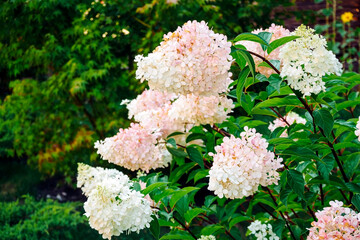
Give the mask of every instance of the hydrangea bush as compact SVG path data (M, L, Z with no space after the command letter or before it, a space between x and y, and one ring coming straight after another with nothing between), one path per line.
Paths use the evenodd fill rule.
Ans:
M280 26L272 25L268 28L240 34L230 42L226 36L214 32L205 22L189 21L174 31L164 35L163 40L157 48L146 56L136 56L137 69L136 76L141 82L148 82L149 88L133 100L122 101L129 111L129 119L136 121L127 129L120 129L118 134L95 143L95 147L103 159L124 168L137 171L137 178L132 179L117 170L90 167L83 164L79 164L78 183L87 198L84 208L91 225L105 238L149 228L155 239L341 239L355 240L360 238L360 174L360 137L359 108L360 98L356 87L360 82L360 74L342 72L342 66L333 53L326 49L326 41L312 29L302 25L292 32Z

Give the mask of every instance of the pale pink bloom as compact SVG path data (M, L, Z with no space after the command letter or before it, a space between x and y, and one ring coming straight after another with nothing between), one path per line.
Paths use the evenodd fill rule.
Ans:
M330 201L330 207L325 207L322 211L318 211L315 215L318 220L311 223L312 226L309 230L309 236L306 238L309 240L316 240L320 239L327 240L337 239L352 240L356 240L360 239L360 214L356 212L349 208L343 207L343 203L339 201L335 200L336 201Z
M235 44L241 44L245 46L247 50L251 51L260 55L266 59L269 60L280 60L279 55L279 54L281 47L278 48L274 50L269 54L265 51L262 48L260 44L255 42L249 41L240 41ZM280 26L273 24L270 27L264 30L262 28L252 31L253 34L257 34L261 32L268 32L272 33L272 37L271 38L270 43L276 40L290 35L290 31L281 26ZM258 66L259 64L263 62L263 60L258 57L254 56L253 56L256 68L256 71L268 77L272 74L276 73L273 69L266 67L262 66Z
M227 41L227 36L215 33L209 28L205 22L189 21L175 31L164 35L163 40L157 48L146 57L140 55L136 56L135 61L138 67L136 73L136 78L142 81L147 80L151 90L166 91L173 93L182 94L194 93L200 95L211 95L226 92L231 81L231 73L229 72L232 60L230 55L231 49L231 43Z
M130 101L131 100L123 100L121 104L125 104L128 110L129 110L128 114L129 118L130 119L138 114L142 112L156 109L161 108L167 104L171 104L171 100L172 100L177 96L174 94L169 94L166 92L162 92L151 90L149 90L145 89L141 94L136 97L137 98Z
M291 125L296 122L296 123L300 124L306 124L306 120L298 115L297 113L293 112L289 112L285 117L284 115L284 119ZM268 128L272 133L276 128L281 127L286 127L287 125L286 123L283 119L279 118L278 118L273 121L273 122L269 124ZM288 137L288 135L287 131L285 131L279 136L282 137Z
M227 119L228 115L232 110L231 110L234 106L232 100L220 95L206 96L201 96L193 94L189 94L185 95L181 95L176 101L174 101L169 112L170 118L179 123L188 124L200 125L201 124L208 124L221 123Z
M213 156L214 161L209 173L210 177L208 189L214 191L216 195L222 198L224 196L231 199L247 197L255 193L258 189L259 185L266 186L279 182L279 174L276 170L282 167L282 158L276 158L273 152L267 150L268 144L261 134L257 133L255 129L249 129L246 126L238 139L233 136L223 138L223 143L215 148L216 153L209 153L210 156Z
M358 138L359 142L360 140L360 117L359 117L356 127L355 134Z
M117 135L104 140L95 142L95 148L98 148L97 153L100 154L103 159L133 171L140 169L147 172L152 169L166 167L171 160L171 156L162 140L160 139L161 133L144 128L138 124L132 123L128 129L120 129Z

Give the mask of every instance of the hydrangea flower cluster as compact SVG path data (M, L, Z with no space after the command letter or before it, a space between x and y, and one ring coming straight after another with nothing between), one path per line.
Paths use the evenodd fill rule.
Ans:
M229 199L248 197L257 191L259 185L266 186L279 182L279 174L276 170L282 167L282 158L276 158L273 152L267 150L268 144L261 134L257 133L255 129L250 129L246 126L238 139L233 136L223 138L223 143L215 148L216 153L209 153L210 156L213 156L214 161L209 173L210 177L208 189L214 191L216 195L222 198L224 196Z
M201 236L201 237L196 240L216 240L216 237L212 235L206 235L208 236L202 235Z
M355 134L358 138L359 142L360 140L360 116L357 122L355 133Z
M255 42L249 41L240 41L235 44L241 44L246 47L247 50L258 54L268 60L280 60L279 55L281 47L274 49L269 55L266 50L265 52L262 48L260 44ZM282 26L271 24L272 25L268 28L264 30L262 28L252 31L253 34L257 34L261 32L268 32L272 33L272 36L270 40L270 43L274 41L275 40L288 36L290 36L290 31ZM256 71L268 77L272 74L277 73L272 69L264 66L260 66L258 65L264 61L258 57L254 56L253 57L255 65Z
M107 138L104 140L95 142L95 148L97 148L97 153L100 154L103 159L131 170L134 171L140 169L147 172L152 169L166 167L171 160L171 154L168 152L164 143L159 143L159 136L162 135L158 132L154 132L137 124L132 123L128 129L120 129L116 136Z
M312 93L317 94L325 89L325 84L322 80L323 75L334 73L341 76L342 70L342 65L333 53L326 49L327 42L322 36L315 34L315 30L302 25L301 25L291 34L302 37L288 43L282 48L281 47L279 56L283 65L283 66L280 76L284 78L285 77L291 87L302 92L304 96L308 96Z
M207 124L220 123L226 120L228 114L234 106L232 100L227 98L223 96L201 96L193 94L188 94L186 95L181 95L173 104L169 114L174 121L180 123L186 124L187 123L191 123L196 125L201 124Z
M135 58L135 62L137 62L138 68L136 72L136 78L142 81L147 80L150 88L155 90L164 91L180 94L194 93L199 95L216 94L225 92L231 82L231 74L229 71L232 60L230 55L231 49L231 43L227 41L227 36L215 33L209 28L205 22L189 21L174 32L170 32L163 37L163 42L151 53L146 57L139 55Z
M285 117L284 115L284 119L291 125L296 122L296 123L300 124L306 124L306 120L298 115L297 113L293 112L289 112ZM271 123L269 124L268 129L272 132L277 128L282 127L282 128L287 126L286 122L283 119L279 118L277 119L276 119ZM288 135L286 131L285 131L279 136L282 137L288 137Z
M152 220L152 212L149 201L147 201L141 193L131 188L133 184L127 176L114 169L93 168L84 164L79 164L78 171L77 185L81 188L84 194L88 198L84 205L85 214L89 219L90 226L98 231L104 238L111 239L112 236L118 236L124 232L138 232L142 229L150 227L150 223Z
M255 239L270 240L280 240L280 238L273 232L272 227L270 224L262 224L259 220L255 220L257 221L252 222L248 228L252 234L257 238Z
M356 212L349 208L343 207L343 203L335 200L336 201L330 201L330 207L325 207L322 211L318 211L315 215L318 220L311 223L312 226L309 230L308 240L323 239L342 239L353 240L360 239L360 214Z

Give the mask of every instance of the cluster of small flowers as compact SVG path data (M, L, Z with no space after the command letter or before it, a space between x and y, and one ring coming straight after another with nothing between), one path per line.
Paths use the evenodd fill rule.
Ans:
M201 124L207 124L220 123L226 120L227 116L231 111L234 106L232 100L227 98L223 96L201 96L193 94L188 94L186 95L182 95L173 103L169 114L174 121L185 124L187 123L191 123L196 125Z
M311 223L312 226L309 230L308 240L323 239L342 239L353 240L360 239L360 214L352 210L353 209L343 207L343 203L335 200L336 201L330 201L330 207L325 207L322 211L318 211L315 215L318 220Z
M252 222L248 228L250 230L251 234L255 235L256 239L267 240L280 240L280 238L273 232L272 227L270 224L262 224L259 220L255 220L257 221Z
M277 128L282 127L282 128L287 126L286 122L289 123L291 125L296 122L296 123L301 124L306 124L306 120L298 115L298 114L294 112L290 112L283 118L287 121L285 122L284 120L280 118L276 119L271 123L269 124L268 129L272 132ZM285 131L279 136L282 137L288 137L288 135L286 131Z
M356 126L355 135L357 136L359 141L360 141L360 116Z
M334 73L341 76L342 70L342 65L333 53L326 49L327 42L322 36L315 34L315 30L302 25L301 25L291 34L301 37L288 43L282 48L281 48L279 56L282 62L283 66L280 76L285 77L291 87L302 92L304 96L308 96L312 93L317 94L325 89L325 83L322 81L322 77L326 74L330 74Z
M162 135L158 132L154 132L137 124L132 123L128 129L120 129L116 136L95 142L95 147L103 159L126 168L134 171L140 169L149 173L149 170L167 166L171 159L171 155L167 150L165 144L159 143L159 136Z
M223 143L215 148L216 154L210 153L208 154L213 157L214 161L209 173L210 177L208 189L214 191L216 195L222 198L224 196L229 199L248 197L257 191L259 185L266 186L279 182L279 174L276 170L282 167L282 158L275 158L274 153L267 150L268 144L261 134L257 133L255 129L250 129L246 126L238 139L233 136L223 138Z
M151 53L146 57L139 55L135 58L135 62L139 65L135 76L142 81L147 80L151 89L176 93L181 94L195 93L199 95L202 94L215 94L225 92L231 82L231 74L229 71L232 60L230 55L231 49L231 43L227 41L227 37L221 34L217 34L210 30L205 22L189 21L174 32L170 32L164 36L164 41Z
M196 240L216 240L216 237L212 235L204 236L206 235L201 235L201 237Z
M157 126L166 126L164 133L168 133L172 130L179 129L183 132L184 124L210 124L223 122L231 111L233 105L231 100L221 96L220 93L228 92L228 87L231 82L231 73L229 72L232 59L230 55L231 47L231 43L227 42L226 36L214 33L204 22L189 21L175 31L164 35L163 42L151 53L146 57L139 55L134 59L138 66L136 77L142 81L147 80L149 85L150 89L157 91L165 91L176 94L176 98L170 99L174 102L165 105L163 108L153 112L151 118L147 117L149 113L140 114L135 120L139 121L143 124L149 123L151 119L156 119L153 123L161 123ZM169 119L175 127L171 129L166 125ZM165 122L161 118L165 116Z
M255 42L249 41L240 41L235 44L241 44L246 47L247 50L258 54L265 58L267 60L280 60L279 56L280 50L283 47L280 47L274 50L269 54L265 51L262 48L260 44ZM276 40L290 35L290 31L282 26L277 26L279 25L272 24L270 27L264 30L262 28L252 31L253 34L257 34L261 32L268 32L272 33L272 36L270 40L270 43ZM258 66L259 64L263 62L263 60L258 57L254 56L254 61L256 69L256 71L268 77L272 74L277 73L271 68L270 68L263 66Z
M84 205L85 214L89 219L90 226L98 231L104 238L111 239L112 236L118 236L124 232L138 232L146 227L150 227L152 211L150 206L150 202L144 198L143 194L130 188L133 184L127 176L114 169L93 168L84 164L79 164L78 171L77 185L88 198Z

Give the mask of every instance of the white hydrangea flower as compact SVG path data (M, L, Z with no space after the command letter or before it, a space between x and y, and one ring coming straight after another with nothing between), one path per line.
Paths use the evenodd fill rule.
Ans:
M212 235L204 236L206 235L201 235L201 237L196 240L216 240L216 237Z
M214 161L209 173L210 176L208 189L214 191L216 195L222 198L224 196L231 199L247 197L255 193L258 189L258 185L267 186L278 182L279 178L279 174L276 170L282 167L282 158L275 158L274 153L267 150L268 144L261 134L257 133L255 129L249 129L245 127L245 131L241 133L240 138L236 138L233 136L223 138L223 143L215 148L216 153L209 153L210 156L213 156Z
M284 119L291 125L295 122L299 124L306 124L306 120L298 115L297 113L293 112L289 112L285 117L284 115ZM286 123L283 119L279 118L278 118L273 121L273 122L269 124L268 128L272 133L276 128L281 127L286 127L287 125ZM279 136L282 137L288 137L288 135L287 131L285 131Z
M196 125L203 124L208 124L221 123L225 121L234 106L232 100L220 95L206 96L201 96L193 94L188 94L186 95L181 95L172 105L168 115L176 122L186 124L184 123L188 123Z
M280 238L273 232L272 227L270 224L262 224L259 220L255 220L257 221L252 222L248 228L252 234L257 238L255 239L268 240L280 240Z
M342 65L333 53L326 49L326 40L321 36L314 33L316 31L303 25L301 25L291 34L302 37L288 43L281 48L279 56L283 65L283 66L280 76L286 79L291 87L302 92L306 97L312 93L317 94L325 89L325 84L321 78L327 74L334 74L341 75L342 71Z
M231 51L231 43L227 41L227 36L215 33L209 28L205 22L189 21L174 32L170 32L163 37L163 42L151 53L146 57L139 55L134 58L137 65L136 78L142 81L147 80L151 90L166 91L173 93L182 94L195 93L199 95L208 95L226 92L230 83L232 82L229 70L232 62Z
M142 229L150 227L150 223L152 220L152 212L149 201L145 199L143 194L135 190L131 189L132 183L127 176L116 170L109 170L98 167L94 168L83 164L79 164L78 173L78 185L83 191L88 198L84 205L85 214L89 219L90 226L98 231L104 238L111 239L112 236L119 236L121 233L138 232Z
M359 142L360 140L360 116L357 122L355 133L355 134L358 138Z

